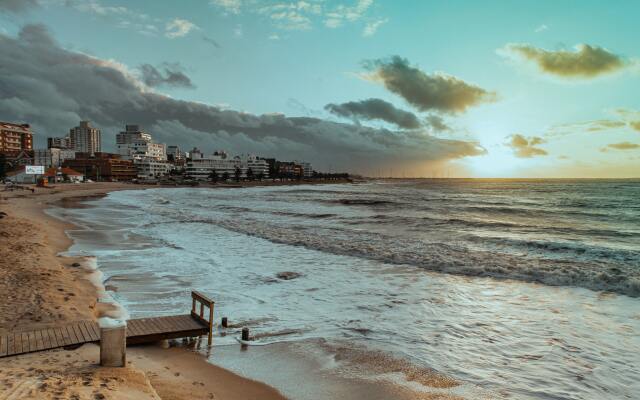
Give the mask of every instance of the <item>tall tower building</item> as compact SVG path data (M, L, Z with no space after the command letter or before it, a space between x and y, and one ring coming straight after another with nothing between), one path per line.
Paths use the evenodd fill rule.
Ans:
M71 148L77 152L89 153L92 154L97 152L101 152L101 132L99 129L91 127L88 121L80 121L80 125L70 130L70 138Z

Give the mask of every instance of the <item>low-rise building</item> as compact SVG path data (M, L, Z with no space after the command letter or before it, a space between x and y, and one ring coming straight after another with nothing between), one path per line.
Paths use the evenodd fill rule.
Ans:
M61 166L64 161L70 159L74 159L76 152L73 150L68 149L64 149L52 147L48 149L38 149L34 150L33 165L41 165L45 167L57 167Z
M250 155L240 156L241 164L242 177L249 177L251 174L255 179L260 177L265 178L269 178L269 165L265 159L260 158L255 155L249 154ZM249 170L252 172L249 174Z
M170 172L171 166L168 162L164 161L157 160L153 158L147 157L138 157L133 159L134 165L137 171L137 177L141 179L153 179L161 177Z
M242 167L241 159L236 157L232 158L228 157L227 153L223 151L217 151L212 154L207 156L197 149L194 148L190 153L191 158L187 162L185 168L185 175L191 178L199 180L208 180L214 170L220 179L226 174L231 178L235 176L236 169Z
M94 154L86 153L76 153L75 159L71 160L65 160L62 165L73 170L83 173L86 178L98 181L129 181L137 178L137 171L135 166L131 160L122 160L118 154L104 153L99 152Z
M48 181L50 183L66 182L77 183L84 181L84 175L70 168L60 167L51 167L46 170L44 176Z

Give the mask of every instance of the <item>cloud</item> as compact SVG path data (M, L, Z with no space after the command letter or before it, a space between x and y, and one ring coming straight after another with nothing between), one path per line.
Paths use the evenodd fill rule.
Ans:
M211 0L210 3L215 6L219 7L225 10L226 12L234 14L239 14L243 4L242 0Z
M629 150L638 149L640 148L640 144L633 143L629 142L622 142L618 143L608 144L607 147L610 148L618 150Z
M509 44L498 52L504 55L514 55L528 61L535 63L542 72L564 78L593 78L598 76L615 72L627 67L628 63L624 58L609 51L603 48L586 44L581 44L576 46L574 51L558 50L560 51L551 51L535 47L528 44Z
M363 66L371 72L363 76L367 79L382 83L388 90L399 95L420 111L436 111L448 113L456 113L463 112L468 108L481 103L494 101L496 97L495 93L465 82L453 76L442 74L428 74L415 67L410 66L408 60L397 56L391 58L365 61Z
M197 145L207 151L225 146L231 153L250 152L282 159L303 159L311 162L322 170L333 164L335 169L376 168L401 165L406 168L486 153L483 148L472 142L439 139L420 131L399 131L333 122L311 117L290 117L280 114L267 114L259 115L222 108L198 102L174 99L150 89L123 65L61 48L42 26L25 26L18 37L0 35L0 52L3 56L0 67L0 109L5 120L31 123L36 134L36 146L43 146L46 135L66 131L83 119L90 120L103 131L103 149L115 149L115 135L125 123L135 123L149 129L159 141L184 147Z
M337 28L349 23L354 23L362 19L373 4L373 0L361 0L349 1L350 4L305 0L289 1L272 1L264 2L253 0L210 0L211 5L223 10L227 14L234 14L251 13L260 15L267 19L276 28L284 30L310 30L317 24L321 22L328 28ZM381 18L368 23L364 28L363 35L368 36L373 35L380 25L387 21Z
M537 156L545 156L548 154L545 150L535 146L545 143L545 139L536 136L530 137L526 137L520 134L514 134L508 137L510 140L507 144L507 146L513 149L516 156L520 158L531 158Z
M171 39L182 37L186 36L190 32L195 29L199 29L196 25L189 21L184 19L176 18L175 19L167 23L165 27L165 36Z
M0 0L0 12L2 10L14 13L22 13L31 10L31 9L39 7L39 3L38 0Z
M629 123L632 129L633 129L640 132L640 121L633 121Z
M640 131L640 112L621 108L611 111L606 111L613 116L612 118L581 122L564 124L552 126L544 135L548 137L574 134L578 134L586 132L597 132L610 131L615 129L619 129L627 127L636 131Z
M426 125L427 125L432 128L432 130L436 132L440 132L451 131L452 129L445 122L443 118L437 115L430 115L425 118Z
M416 129L421 127L421 123L415 114L397 108L392 104L383 100L374 98L371 98L366 100L349 102L338 104L327 104L325 107L326 110L336 115L347 118L351 118L357 121L358 119L373 120L380 120L397 125L398 127L408 129Z
M185 74L184 74L182 66L178 63L163 63L157 68L149 64L140 65L141 79L147 86L152 87L165 86L191 88L195 88L190 78Z
M539 33L548 30L549 28L546 24L542 24L535 29L535 33Z
M366 24L362 34L363 37L368 37L372 36L377 32L378 28L389 21L387 17L383 19L379 19L371 21Z

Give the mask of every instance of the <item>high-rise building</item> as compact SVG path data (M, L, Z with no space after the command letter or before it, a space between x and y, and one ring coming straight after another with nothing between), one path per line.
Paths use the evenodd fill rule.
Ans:
M34 155L33 164L47 167L59 167L66 160L74 159L76 152L73 150L53 147L48 149L38 149L34 150Z
M8 156L15 156L24 151L29 151L33 150L33 136L29 124L17 124L6 122L0 122L0 152Z
M89 121L80 121L80 125L74 128L70 129L70 147L77 152L89 153L90 154L98 152L101 152L101 131L97 128L91 127Z

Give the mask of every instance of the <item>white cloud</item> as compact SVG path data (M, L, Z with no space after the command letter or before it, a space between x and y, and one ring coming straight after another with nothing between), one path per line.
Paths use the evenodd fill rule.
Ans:
M545 24L543 24L539 26L535 29L536 34L547 30L550 28Z
M368 22L365 27L362 34L365 37L369 37L374 35L377 31L379 27L388 22L388 18L383 18L385 19L379 19L372 21Z
M209 0L211 4L231 14L253 13L265 16L275 27L285 30L311 30L315 24L322 23L329 28L335 28L361 20L373 4L375 0L348 0L335 5L331 5L323 0L274 1L264 2L256 0ZM374 34L376 29L387 20L380 18L378 20L368 23L366 29L366 37Z
M235 14L239 14L243 5L242 0L211 0L210 2L211 4L221 8L230 13Z
M199 29L196 25L189 21L184 19L177 18L167 23L165 29L165 36L172 39L185 36L191 31L195 29Z
M234 29L234 36L240 38L244 36L243 28L242 25L238 24Z
M280 40L280 36L276 33L271 34L268 38L270 40Z

